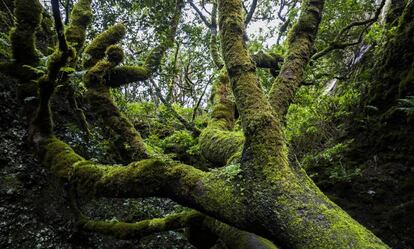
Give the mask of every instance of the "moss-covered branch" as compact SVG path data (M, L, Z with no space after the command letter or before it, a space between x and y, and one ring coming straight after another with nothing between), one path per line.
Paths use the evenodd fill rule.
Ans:
M283 63L284 59L283 57L275 53L268 53L261 51L251 56L253 57L252 58L258 68L264 68L269 69L273 76L277 76L278 73L280 69L280 65Z
M125 26L120 23L110 27L109 29L95 37L91 43L85 48L84 55L84 60L83 65L85 68L89 68L95 65L97 62L105 57L105 53L108 47L117 43L125 36L126 32Z
M300 86L303 79L304 70L312 54L315 39L319 26L322 17L322 13L324 4L323 0L306 0L302 2L301 13L299 19L290 32L288 39L288 49L285 61L278 76L275 80L269 93L269 99L274 110L280 120L284 120L285 115L291 102L292 102L297 90Z
M325 196L302 170L292 168L288 163L286 149L278 120L273 116L274 112L262 91L255 72L255 66L250 57L243 40L244 24L240 0L219 0L220 26L225 63L238 109L241 116L245 140L241 163L206 172L194 168L190 166L162 159L144 160L132 163L127 166L101 165L87 160L74 152L71 147L52 135L52 120L49 102L60 70L74 54L74 50L63 51L57 50L50 61L48 75L43 78L44 82L40 84L41 89L41 103L38 115L40 121L34 124L33 141L37 148L39 159L54 175L75 185L77 190L95 196L118 197L146 197L150 196L167 197L181 204L197 210L223 222L270 239L285 248L389 248L373 234L354 220ZM115 113L118 109L112 110L108 88L104 83L106 73L122 62L122 51L119 47L112 45L105 48L104 57L98 60L88 71L85 80L92 94L96 96L99 103L103 103L101 115L105 115L104 111ZM226 105L217 109L213 115L222 122L221 128L230 126L234 118L228 115L232 111ZM216 234L225 234L228 228L216 228ZM317 0L312 0L308 3L316 4ZM111 119L118 116L111 114Z
M240 0L223 0L219 2L219 22L221 37L221 45L227 70L230 80L233 93L235 97L237 108L240 114L244 134L246 138L243 153L243 158L264 158L263 162L277 154L281 151L284 144L283 137L278 121L274 118L271 107L262 90L260 83L256 74L256 68L249 53L243 37L244 31L244 19L242 7ZM265 154L264 152L259 150L266 150Z
M151 75L149 71L146 67L142 66L119 66L110 70L105 77L106 77L105 83L108 87L115 88L131 83L147 80L150 76Z
M221 57L221 52L218 46L217 35L218 35L217 18L217 7L218 9L217 1L214 1L213 4L211 20L210 31L210 45L209 43L211 57L215 65L218 70L222 69L224 67L224 63Z
M28 1L22 0L16 0L14 3L14 9L15 25L10 32L10 37L12 52L12 57L13 61L10 63L6 63L1 66L2 71L20 79L21 83L18 88L19 99L23 100L29 97L33 99L38 96L38 91L37 86L34 82L40 75L33 70L38 65L40 58L40 54L36 47L36 32L41 23L43 9L38 0L32 0ZM25 107L27 112L34 112L33 108Z
M263 95L254 68L243 40L243 24L241 0L219 0L219 6L220 26L224 58L231 82L237 106L241 116L243 129L246 139L244 146L240 170L240 177L243 183L248 189L241 199L247 203L247 214L255 220L246 227L253 228L256 233L271 239L286 248L389 248L374 235L354 220L324 195L309 178L303 170L292 168L288 162L286 146L280 128L281 124L274 116L272 108ZM309 31L315 31L319 23L323 1L303 1L303 11L297 27L293 31L290 38L290 44L300 48L301 42L309 41ZM302 51L293 49L294 53L287 57L281 75L287 77L286 86L289 90L296 87L290 85L297 79L291 70L292 63L303 63L303 54L295 54ZM305 48L309 48L309 43L305 43Z
M93 53L100 57L102 48L106 45L106 58L98 60L92 56L88 62L97 61L95 65L89 69L85 75L85 83L88 89L88 98L92 108L103 120L105 124L112 132L114 139L114 144L117 149L118 155L123 162L126 163L149 157L146 147L139 133L125 116L119 110L113 101L109 87L105 84L108 73L116 67L123 59L123 50L115 45L107 45L119 42L122 38L121 34L125 32L125 27L121 23L110 28L106 31L99 35L97 40L93 40L91 44L93 48L87 48L88 51L96 51Z
M193 223L198 223L205 217L201 213L194 211L188 211L180 213L169 215L163 218L156 218L133 223L102 221L91 220L84 217L80 218L79 223L80 228L86 231L95 232L112 236L119 239L140 239L146 236L156 233L184 228L189 226Z
M70 21L68 26L65 32L66 38L70 45L75 48L78 54L79 54L84 44L86 36L86 30L90 23L92 18L92 13L91 6L92 0L79 0L73 7L70 17Z
M15 3L14 16L16 17L16 21L15 26L12 30L10 36L13 54L13 58L18 64L22 65L26 65L35 66L39 61L39 54L36 48L35 35L36 31L41 23L42 13L42 7L38 0L16 0Z
M81 215L78 221L79 228L85 231L96 232L102 234L109 235L119 239L139 239L157 233L184 228L188 228L201 227L202 229L206 229L222 240L229 249L255 249L259 248L268 249L276 249L277 247L270 241L254 234L240 230L193 210L169 215L163 218L154 218L133 223L129 223L116 221L106 221L92 220ZM206 241L198 241L198 243L203 243Z

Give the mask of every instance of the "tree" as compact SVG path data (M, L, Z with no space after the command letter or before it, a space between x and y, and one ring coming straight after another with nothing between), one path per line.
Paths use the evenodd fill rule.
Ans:
M49 57L46 72L34 71L40 60L34 37L41 22L42 7L37 0L16 0L14 14L17 20L11 35L13 61L1 66L3 70L21 79L20 98L27 101L26 112L29 118L35 106L36 112L30 127L32 144L40 161L57 177L69 182L73 188L72 209L77 214L80 227L85 230L109 234L122 239L135 238L162 231L186 227L193 231L211 233L211 246L219 237L231 248L335 248L389 248L382 241L352 218L324 195L302 169L289 164L288 147L282 131L287 111L304 79L305 68L314 53L313 47L321 20L325 0L302 0L300 14L287 39L288 46L283 62L267 96L263 91L255 68L262 66L276 70L280 57L267 54L251 56L245 42L245 19L241 0L218 0L214 5L211 25L215 25L218 11L221 54L217 51L216 34L212 31L211 50L216 66L217 78L213 88L213 110L207 127L201 131L200 146L203 156L218 168L210 171L204 171L153 153L143 141L139 133L115 104L111 95L111 89L134 82L147 80L157 71L167 50L173 46L184 0L177 0L169 29L166 34L141 65L120 65L124 58L124 50L118 45L127 32L123 24L116 24L97 36L84 48L87 28L91 21L91 0L79 0L74 6L67 27L63 26L57 1L52 1L54 25L57 36L57 46ZM78 155L68 144L54 136L51 108L51 98L58 86L69 87L70 72L86 70L83 78L91 108L118 139L115 143L118 155L127 166L97 164ZM76 198L78 194L89 196L103 196L112 198L165 197L194 210L162 218L131 223L96 221L87 218L77 209ZM412 34L412 21L413 1L407 1L397 31L402 35ZM235 123L238 117L241 121L242 132L235 131ZM39 97L39 102L30 101L32 96ZM194 129L192 124L188 123L185 128ZM85 124L84 116L80 113L80 119Z

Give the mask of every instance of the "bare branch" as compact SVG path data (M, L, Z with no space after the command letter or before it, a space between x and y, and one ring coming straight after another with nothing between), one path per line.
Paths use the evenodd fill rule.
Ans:
M252 19L252 18L257 6L257 0L253 0L253 1L248 12L247 13L246 18L244 22L246 26L249 24Z
M210 27L211 25L206 16L204 16L204 15L201 11L194 3L192 0L190 0L188 1L192 8L195 10L199 17L202 21L207 27Z
M377 8L373 17L369 19L361 21L356 21L351 23L342 29L341 30L330 44L324 49L318 52L312 56L312 60L316 60L322 57L335 50L342 49L343 49L347 47L356 45L362 42L363 38L363 36L369 27L378 20L379 17L384 6L385 6L386 0L382 0L378 8ZM352 42L342 42L340 41L346 33L348 33L351 29L355 27L359 27L360 26L365 26L361 32L360 33L357 40Z
M59 45L59 49L62 51L66 51L68 50L68 46L66 41L64 31L64 27L62 22L60 10L59 5L59 1L57 0L51 0L52 9L55 25L55 27L58 39Z
M194 122L198 109L205 94L208 87L211 83L213 76L210 76L209 80L208 81L204 87L203 91L198 100L194 108L193 107L192 122Z
M191 131L194 135L194 136L198 136L201 132L197 127L195 127L194 123L190 122L189 122L176 111L173 107L163 96L160 89L156 84L152 78L150 81L152 86L154 90L155 88L155 93L157 96L166 107L172 112L173 116L177 118L184 126L187 130ZM149 87L149 85L145 80L144 83L145 84Z

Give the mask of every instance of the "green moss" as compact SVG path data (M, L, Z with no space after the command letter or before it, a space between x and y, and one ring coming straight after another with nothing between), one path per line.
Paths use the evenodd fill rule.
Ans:
M69 25L66 30L65 33L66 38L70 45L74 47L78 53L79 53L84 43L86 36L86 30L91 21L92 17L92 13L91 6L92 0L79 0L73 7L70 17L70 21Z
M122 24L117 24L112 26L92 40L90 44L85 48L84 55L85 53L84 62L84 67L89 68L96 64L100 60L105 57L105 53L108 47L117 43L122 40L126 33L126 27Z
M199 213L195 211L190 211L177 214L169 215L163 218L156 218L148 220L144 220L139 222L133 223L128 223L113 221L115 222L101 221L94 221L83 218L80 222L81 226L84 230L91 231L113 236L119 239L138 239L152 234L170 230L173 230L185 227L192 223L196 222L204 217Z
M42 140L40 144L40 149L39 153L42 164L46 167L51 170L52 173L59 177L66 178L70 176L72 170L73 165L86 162L86 160L81 157L74 152L70 147L70 146L53 136L47 138Z
M147 80L150 75L150 73L146 67L140 66L120 66L114 68L108 72L107 77L105 83L108 87L116 88L120 86L139 81Z
M307 0L302 2L301 8L302 12L296 24L292 28L288 36L288 50L285 57L286 59L277 78L275 80L269 93L269 100L277 116L280 120L284 121L288 108L302 82L305 67L309 61L313 48L314 42L318 29L321 20L324 1L311 1Z
M41 22L42 14L42 7L38 0L31 0L27 1L23 0L16 0L14 13L16 20L15 27L11 31L10 37L12 45L13 59L15 59L17 64L22 64L29 65L33 66L37 64L39 60L39 55L36 49L35 40L35 34Z
M216 167L222 166L226 164L229 159L235 160L235 153L240 151L244 141L244 135L240 132L224 131L220 129L211 128L207 128L202 131L199 139L200 141L200 149L202 154L206 159L215 164Z
M88 87L102 87L104 82L104 77L107 71L108 71L113 67L111 62L110 62L106 60L99 60L93 67L89 69L85 75L84 79L85 81L85 85Z
M231 157L231 161L238 161L235 157L235 153L240 151L244 141L243 133L233 131L235 118L235 105L231 98L233 98L231 92L229 79L225 70L223 69L213 87L212 94L213 108L210 121L207 127L202 132L199 138L200 148L202 154L206 159L215 164L215 166L222 166L226 164ZM241 155L238 152L237 155Z
M124 53L123 49L116 45L110 45L106 50L106 54L108 61L112 63L113 65L117 65L121 63L124 59Z

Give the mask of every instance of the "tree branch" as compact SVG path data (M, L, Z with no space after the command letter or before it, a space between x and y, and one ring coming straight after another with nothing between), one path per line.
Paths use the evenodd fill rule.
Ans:
M305 0L307 1L302 1L301 14L297 22L293 28L288 39L288 50L285 61L278 76L273 83L269 95L269 100L278 118L283 122L290 103L292 102L298 88L303 80L303 76L305 67L309 61L312 52L315 39L319 26L322 17L322 13L324 4L324 0L312 1Z
M70 21L65 33L67 40L70 44L72 46L76 49L77 54L80 55L81 50L84 44L86 36L86 30L90 23L92 19L92 12L91 8L92 0L79 0L73 7L70 17Z
M249 10L247 14L244 22L246 26L249 24L252 19L252 18L257 6L257 0L253 0Z
M162 59L164 55L167 50L168 49L173 46L174 43L177 30L180 20L182 12L182 10L184 6L184 0L176 0L176 7L174 15L172 20L171 21L171 27L166 36L166 39L160 43L157 47L152 50L150 54L147 58L145 62L145 66L151 73L155 73L158 69Z
M283 137L277 121L272 114L271 107L263 92L258 80L256 73L256 67L249 53L243 37L245 28L241 2L240 0L219 0L219 20L221 39L221 45L226 67L230 80L233 93L235 97L237 108L241 117L243 131L246 139L244 145L243 158L258 158L262 157L266 161L270 156L265 158L263 154L259 156L255 150L245 148L252 148L259 145L263 148L269 148L268 153L274 155L273 152L277 155L280 151L283 141Z
M217 45L218 41L217 40L217 31L218 33L217 26L217 2L215 1L214 0L213 5L210 30L211 34L210 35L210 53L216 68L220 70L224 65L224 63L221 57L220 50Z
M97 61L97 63L88 70L84 78L86 86L88 90L87 95L92 108L102 119L105 125L109 128L112 133L113 139L113 143L117 149L118 156L123 163L127 163L141 159L148 158L150 155L141 136L124 114L120 112L113 101L109 87L105 83L105 78L111 70L113 70L118 64L122 62L124 54L122 49L114 44L118 43L124 36L125 28L122 24L118 24L111 27L91 42L92 49L86 50L93 51L92 55L97 57L90 57L88 61L92 62ZM102 56L101 51L105 49L106 58L98 60ZM135 68L129 71L135 72Z
M242 147L244 140L243 133L234 131L235 115L235 103L231 99L230 81L227 74L223 68L221 72L213 85L212 94L212 100L213 106L210 120L206 128L202 130L202 132L199 138L199 142L201 153L206 159L218 166L227 165L231 163L240 161Z
M105 76L105 85L112 88L116 88L132 83L147 80L150 76L151 74L147 68L142 66L119 66L110 70Z
M192 132L195 137L197 137L200 135L201 131L191 122L189 122L176 111L173 107L163 96L160 89L159 88L153 80L151 79L150 81L152 86L155 90L155 93L157 96L166 107L170 110L174 117L175 117L183 124L186 129ZM149 88L149 85L144 82L144 84L146 84Z
M341 49L345 49L347 47L356 45L362 42L363 38L363 36L369 27L378 20L379 17L384 6L385 6L386 0L382 0L378 8L377 8L373 17L369 19L361 21L356 21L349 24L345 27L341 29L341 30L330 44L324 49L318 52L312 56L312 60L316 60L322 57L335 50ZM352 42L343 42L339 41L344 37L342 36L353 28L354 27L362 26L366 25L360 33L357 40Z
M140 239L151 234L183 228L190 226L194 223L199 223L204 219L204 215L196 211L188 211L177 214L169 215L163 218L157 218L141 221L134 223L99 221L93 220L83 217L77 222L80 228L86 231L95 232L112 236L118 239Z
M57 35L59 45L59 49L62 51L66 51L68 50L68 46L66 41L64 31L64 27L62 22L59 4L59 1L57 0L51 0L52 9L55 25L55 27Z
M193 123L196 117L197 113L197 112L201 103L202 100L205 94L208 87L211 83L213 76L211 76L209 80L207 82L203 89L203 91L199 98L198 99L197 103L196 104L193 109L192 120Z
M210 27L211 25L207 18L208 17L205 17L203 13L201 11L194 3L192 0L190 0L188 1L191 6L196 12L198 15L198 16L207 27Z

